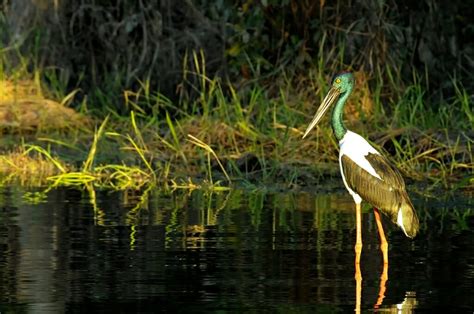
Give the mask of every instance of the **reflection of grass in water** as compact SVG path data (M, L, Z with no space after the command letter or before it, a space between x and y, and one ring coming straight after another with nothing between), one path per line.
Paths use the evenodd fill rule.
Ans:
M149 187L131 198L123 197L125 207L130 209L121 217L114 214L108 215L104 203L98 200L94 186L89 184L86 189L94 214L94 222L99 226L115 226L124 224L130 227L129 240L130 249L134 249L143 233L136 233L140 225L162 225L165 229L165 244L167 248L204 247L209 240L209 232L213 238L217 233L225 234L225 243L238 241L241 233L271 233L280 237L289 237L291 242L294 236L295 244L301 236L314 238L315 242L311 244L319 254L329 248L340 249L347 245L347 231L355 229L355 216L352 200L344 194L275 193L264 190L251 192L240 190L223 191L221 192L198 190L189 193L183 190L172 192ZM458 232L473 228L474 211L472 209L472 199L458 197L441 200L428 199L426 200L414 199L421 223L421 232L435 234L448 232ZM20 187L16 193L24 203L37 205L45 202L46 192L25 193ZM371 207L366 206L363 211L368 214L364 219L375 235L377 231L373 222ZM396 230L394 225L387 230ZM115 214L116 209L110 208ZM98 203L102 204L100 209Z
M423 207L418 207L418 213L419 213L422 230L429 228L436 230L441 233L447 230L456 231L468 230L473 227L472 222L474 215L472 200L471 198L461 198L452 196L444 200L437 200L433 199L425 203Z
M318 247L323 248L324 233L328 231L337 231L331 235L334 239L334 245L342 245L343 230L355 228L355 216L352 201L346 197L341 198L339 194L329 194L318 196L302 193L298 194L286 193L272 193L262 190L251 193L236 190L223 193L212 193L201 191L195 191L191 194L181 193L172 193L174 203L167 210L172 212L172 219L163 222L172 230L185 230L188 222L183 220L186 216L185 212L189 210L189 206L198 211L199 220L192 223L205 228L214 224L224 229L234 223L235 215L239 213L248 215L249 225L245 226L249 231L258 232L264 226L276 232L286 232L290 234L302 231L301 215L311 215L313 220L312 225L304 227L305 231L315 232L322 235L318 238ZM417 206L422 228L422 232L429 224L437 223L440 227L440 233L448 223L449 228L455 230L463 230L469 228L469 221L473 218L474 212L468 207L458 207L446 206L434 208L432 204L437 204L437 201L429 201L424 205L418 202ZM364 212L371 214L371 207L366 206ZM266 211L272 211L271 216ZM427 205L431 209L424 209Z
M24 202L29 204L36 205L42 203L46 203L47 201L47 193L46 193L43 191L36 191L32 192L27 192L23 194L23 200L26 201Z
M265 196L265 192L263 191L256 191L249 195L248 202L248 206L251 218L251 222L253 227L258 231L259 227L261 223L262 216L262 212L264 205Z
M131 207L123 221L132 228L131 235L135 236L136 227L142 224L140 213L144 210L156 218L150 223L166 226L166 240L169 245L176 245L175 241L177 236L182 236L186 238L188 233L195 236L204 235L208 228L215 227L224 232L229 228L233 229L236 222L238 227L250 232L257 232L270 229L274 232L292 234L300 232L314 232L318 234L316 245L319 249L326 245L324 241L326 232L331 231L335 246L342 246L343 232L355 228L355 216L353 203L350 198L340 194L328 194L316 195L305 193L271 193L265 190L251 192L239 190L234 190L218 192L209 190L195 190L190 193L184 190L178 190L171 193L160 189L148 188L132 199L128 200L126 205ZM430 225L437 224L440 233L447 228L458 231L470 228L469 222L473 219L474 213L470 207L469 202L464 206L451 206L449 199L445 205L433 200L422 202L415 202L420 219L422 232ZM365 219L369 219L369 225L376 231L372 216L372 208L366 204L362 211L368 214ZM103 211L93 206L99 224L107 224L107 219ZM238 217L247 217L248 223L242 224L234 220ZM96 205L95 190L89 184L89 192L94 191L91 201ZM395 225L388 227L388 218L386 221L388 229L396 229ZM131 237L131 244L135 243L135 238ZM308 218L312 216L310 225Z

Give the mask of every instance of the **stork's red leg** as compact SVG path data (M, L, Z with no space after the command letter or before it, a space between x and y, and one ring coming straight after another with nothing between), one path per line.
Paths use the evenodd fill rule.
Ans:
M380 284L379 295L376 303L374 308L378 308L382 303L385 296L386 287L386 283L388 279L388 243L385 236L381 219L380 213L378 209L374 207L374 213L376 220L378 230L381 244L380 243L381 252L382 250L384 264L383 269L380 280Z
M377 225L380 238L380 246L383 256L383 258L384 264L388 264L388 243L385 236L381 220L380 213L378 209L374 207L374 213L376 220Z

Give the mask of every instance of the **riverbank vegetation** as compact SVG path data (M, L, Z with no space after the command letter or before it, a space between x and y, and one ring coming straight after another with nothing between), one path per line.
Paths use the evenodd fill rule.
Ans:
M474 180L472 86L472 43L462 41L470 36L461 1L448 10L427 0L418 4L421 13L414 13L399 5L395 11L388 11L388 4L355 4L361 10L354 10L338 2L333 6L321 2L316 6L293 1L283 4L250 1L212 6L200 1L179 7L171 1L158 8L142 4L91 4L84 0L75 4L58 1L57 6L32 7L24 14L41 17L21 24L22 18L13 4L5 6L1 21L3 45L0 50L0 80L14 86L9 95L4 87L0 107L5 112L2 123L4 136L0 166L3 184L19 181L27 185L93 185L118 189L139 189L151 184L177 189L225 189L233 185L254 186L269 185L287 189L307 189L323 185L333 176L338 176L337 146L327 121L305 140L300 137L327 90L332 75L341 70L353 70L356 77L356 87L346 112L347 126L368 138L392 160L410 182L422 182L424 192L441 187L472 191ZM74 114L38 113L37 124L12 122L35 120L27 114L35 110L18 110L20 101L32 89L42 102L55 101L60 111L74 109ZM427 15L420 21L405 22L406 18L420 18L424 11ZM448 18L448 12L462 14L454 20ZM450 27L439 29L441 21Z

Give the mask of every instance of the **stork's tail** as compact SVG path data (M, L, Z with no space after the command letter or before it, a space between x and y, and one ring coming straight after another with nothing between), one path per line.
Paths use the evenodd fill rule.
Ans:
M407 196L403 202L400 205L397 216L397 223L401 228L404 232L407 237L411 238L415 237L419 230L419 220L417 216L416 212L411 202Z

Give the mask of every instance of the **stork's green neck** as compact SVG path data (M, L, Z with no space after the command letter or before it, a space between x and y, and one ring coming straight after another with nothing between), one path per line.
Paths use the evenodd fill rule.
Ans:
M353 90L351 85L346 91L341 94L333 110L332 114L331 123L334 134L337 140L339 141L343 138L347 131L343 121L343 113L345 104L347 99Z

